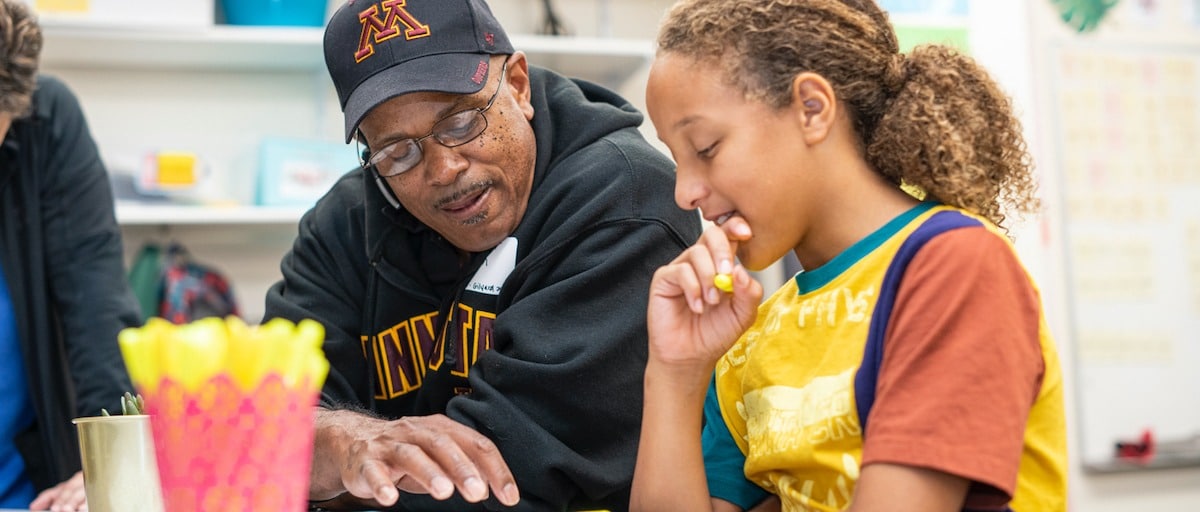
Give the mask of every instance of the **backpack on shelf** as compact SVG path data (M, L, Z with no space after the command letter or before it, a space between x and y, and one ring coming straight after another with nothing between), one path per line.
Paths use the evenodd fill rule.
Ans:
M173 323L180 324L207 317L239 316L239 310L228 279L214 268L194 261L186 249L180 243L172 242L164 252L155 244L148 244L142 248L131 267L129 279L142 309L144 321L156 315Z

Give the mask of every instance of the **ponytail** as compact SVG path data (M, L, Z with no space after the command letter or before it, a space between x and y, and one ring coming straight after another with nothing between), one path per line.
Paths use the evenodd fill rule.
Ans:
M988 219L1003 229L1007 211L1026 213L1036 211L1040 203L1035 196L1036 183L1032 175L1032 163L1023 138L1020 122L1014 116L1009 98L973 59L945 46L930 45L917 47L907 58L899 55L884 73L884 88L892 95L873 131L864 135L867 160L882 174L894 183L920 189L930 199L969 210Z

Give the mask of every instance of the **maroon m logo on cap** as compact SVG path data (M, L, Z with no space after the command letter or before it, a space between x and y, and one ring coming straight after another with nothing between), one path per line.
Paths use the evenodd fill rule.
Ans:
M399 35L400 31L397 23L402 23L405 28L403 32L406 40L430 36L430 31L428 25L423 24L414 17L405 8L407 0L386 0L378 5L372 5L358 14L362 29L359 42L355 55L356 62L361 62L374 54L374 44L383 42ZM384 11L384 17L380 17L380 6Z

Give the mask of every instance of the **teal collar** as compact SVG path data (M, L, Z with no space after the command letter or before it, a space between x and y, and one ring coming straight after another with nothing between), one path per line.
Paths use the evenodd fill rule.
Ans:
M796 284L801 295L820 289L878 247L917 217L939 204L929 201L920 203L907 211L897 216L875 231L852 245L823 265L811 270L803 270L794 277Z

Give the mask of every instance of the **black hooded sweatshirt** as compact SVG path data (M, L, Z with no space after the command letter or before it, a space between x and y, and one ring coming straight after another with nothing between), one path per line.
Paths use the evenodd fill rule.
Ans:
M301 221L297 241L281 263L283 279L268 292L265 318L316 319L328 329L324 350L332 366L321 401L329 408L350 406L372 410L386 418L443 413L494 440L514 475L523 498L515 509L503 508L493 497L482 504L468 504L457 496L441 503L423 495L402 494L396 510L523 510L627 509L641 421L643 376L647 357L646 312L651 274L699 238L700 217L673 204L673 163L646 142L637 129L644 117L620 96L599 86L530 67L537 154L531 195L525 215L512 235L491 251L473 253L462 267L455 247L406 212L390 207L369 173L359 168L347 174Z
M16 439L30 477L39 490L61 482L80 469L78 441L71 418L100 415L100 408L116 409L123 393L133 391L116 341L119 330L140 324L140 311L125 278L121 236L114 214L112 192L107 174L76 98L62 82L42 75L33 96L32 113L14 120L0 150L0 261L14 305L18 334L36 417L35 425Z

